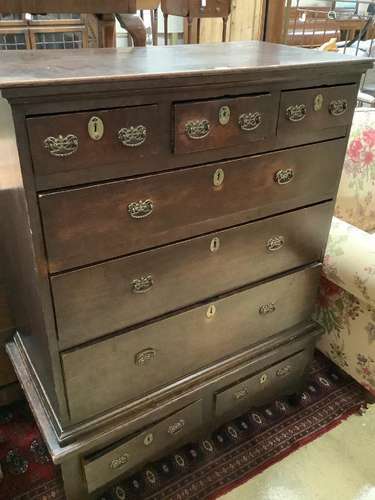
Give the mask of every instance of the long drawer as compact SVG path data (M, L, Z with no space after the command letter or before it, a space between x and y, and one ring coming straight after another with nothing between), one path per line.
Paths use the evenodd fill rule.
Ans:
M89 493L94 491L103 485L113 480L142 463L150 459L161 452L165 452L170 448L190 439L191 433L197 430L202 424L202 401L198 401L177 412L158 423L150 427L127 440L121 443L117 443L112 447L84 460L83 469Z
M316 265L297 272L241 291L168 317L164 319L84 347L62 353L61 357L65 378L67 395L72 421L79 421L126 401L134 400L156 389L249 346L307 319L311 314L317 291L321 265ZM87 387L95 387L95 391L87 391Z
M331 220L332 201L296 211L236 227L201 237L81 269L57 275L51 278L60 346L64 349L121 329L222 293L321 259Z
M52 273L112 258L255 219L332 198L336 190L345 150L345 141L339 140L236 160L144 177L43 194L39 197L50 269Z

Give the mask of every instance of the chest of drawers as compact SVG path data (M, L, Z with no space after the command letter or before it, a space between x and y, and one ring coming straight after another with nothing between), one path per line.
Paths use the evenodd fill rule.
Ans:
M150 460L254 406L278 397L292 395L302 387L319 330L310 318L314 306L322 260L361 74L369 67L371 61L255 42L232 44L124 50L102 52L30 54L1 54L0 165L3 251L13 295L13 306L17 329L7 350L56 464L61 462L68 498L81 500Z

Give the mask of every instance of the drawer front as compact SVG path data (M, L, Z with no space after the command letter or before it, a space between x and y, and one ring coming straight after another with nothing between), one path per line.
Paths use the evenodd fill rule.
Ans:
M133 165L153 161L152 157L158 154L160 146L158 116L158 105L149 105L88 112L53 115L27 119L29 137L35 175L46 175L86 168L101 167L122 161L124 169L124 176L127 176L127 165Z
M127 471L132 469L151 459L171 447L177 446L190 439L192 433L202 426L202 405L200 400L181 410L153 426L148 428L134 437L122 443L111 447L111 449L97 454L93 457L85 460L83 466L89 493L93 492L100 487L122 475Z
M288 270L320 260L331 222L332 206L330 202L204 236L82 269L51 277L60 345L64 349L121 329L222 293Z
M110 408L123 402L133 400L216 361L265 339L308 318L311 314L316 295L320 272L320 265L318 265L213 301L125 333L79 349L62 353L62 361L71 416L73 421L78 421ZM95 392L87 392L87 387L95 387Z
M282 136L293 133L301 136L313 130L320 130L350 125L354 109L356 104L357 90L357 86L353 84L340 86L299 90L293 91L285 91L281 93L280 110L277 134Z
M239 414L243 411L251 407L264 404L283 393L288 394L288 388L292 392L296 386L296 382L302 377L311 359L311 354L307 351L301 351L301 352L255 374L239 383L234 385L220 392L216 395L215 408L215 413L217 417L230 416L235 414Z
M104 260L201 234L291 209L332 198L335 194L345 152L345 141L334 141L325 143L211 165L145 177L114 182L40 195L39 199L43 221L50 271L55 272Z
M278 94L261 94L263 95L245 96L241 97L175 104L175 133L174 150L176 154L203 151L209 149L217 149L264 139L276 135L277 104Z

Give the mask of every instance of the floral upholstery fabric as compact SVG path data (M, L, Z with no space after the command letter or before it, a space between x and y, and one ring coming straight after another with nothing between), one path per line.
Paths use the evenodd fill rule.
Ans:
M375 230L375 109L371 108L360 108L355 111L345 160L336 205L335 212L338 217L366 231Z
M315 319L324 327L324 334L318 345L319 349L366 388L375 395L375 237L337 218L333 219L323 267L323 275Z

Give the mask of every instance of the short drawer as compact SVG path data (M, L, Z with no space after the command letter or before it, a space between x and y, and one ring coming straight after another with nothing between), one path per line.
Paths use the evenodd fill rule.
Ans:
M285 395L293 393L310 362L311 358L310 352L306 351L302 351L257 373L246 379L216 394L215 403L215 413L216 417L232 416L254 406L265 404L266 402L271 401L275 397L279 397L284 393Z
M175 114L175 127L174 152L179 154L223 148L239 144L243 144L268 138L276 135L276 127L278 94L261 94L259 95L244 96L233 98L215 99L207 101L200 101L175 104L174 110Z
M158 117L158 105L150 105L83 112L61 114L29 118L27 123L34 170L36 175L46 175L88 168L103 167L119 162L123 164L124 176L128 175L127 169L131 163L133 171L135 165L153 161L153 157L158 154L160 147Z
M70 412L73 421L84 419L126 401L134 400L154 390L196 371L201 368L263 340L281 331L304 321L310 317L314 305L320 274L320 265L316 265L271 281L217 299L121 334L61 354ZM95 387L95 391L87 391L86 387Z
M202 405L200 400L177 412L171 416L152 426L123 443L117 443L110 448L85 459L83 465L84 473L89 493L94 491L120 476L129 470L139 466L161 453L190 439L193 432L202 427Z
M277 132L279 136L294 134L301 136L315 130L320 131L348 125L351 123L352 115L356 104L357 92L357 86L354 84L337 86L288 91L281 92L280 111Z
M195 236L329 199L335 195L347 143L340 140L209 165L149 176L42 194L39 198L50 270L52 273L89 264Z
M141 322L268 277L320 260L331 222L332 201L215 233L81 269L56 275L51 277L60 347L64 349Z

